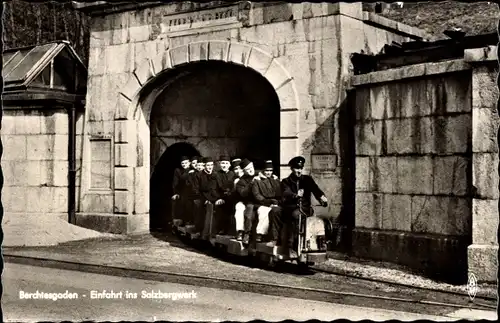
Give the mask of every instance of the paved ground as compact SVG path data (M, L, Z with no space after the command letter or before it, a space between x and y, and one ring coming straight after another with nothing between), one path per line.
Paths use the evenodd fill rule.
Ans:
M284 272L275 272L268 270L256 268L252 268L245 264L240 264L223 259L219 259L203 251L198 251L175 239L166 237L154 237L150 235L133 236L112 238L103 238L72 242L50 247L24 248L3 248L4 255L16 255L26 257L44 258L65 261L106 266L113 266L138 271L142 270L155 271L163 273L178 273L223 278L231 280L242 280L302 287L314 288L351 293L363 293L385 297L402 297L461 304L467 307L468 301L468 296L458 296L419 290L414 288L396 287L390 284L373 282L353 278L327 274L301 275L296 274L288 268L284 268ZM373 304L364 304L368 306L443 316L450 315L450 309L443 310L436 306L417 310L411 303L401 304L385 304L381 306ZM486 318L483 314L473 313L463 313L459 315L480 315Z
M175 321L247 321L256 319L268 321L279 321L289 319L300 321L314 319L328 321L343 318L353 320L371 319L376 321L394 319L405 321L424 319L437 321L454 320L449 317L423 315L394 311L310 301L217 289L117 277L11 264L6 264L3 278L4 293L2 299L3 314L5 322L24 321L59 321L63 320L78 321L88 320L101 321L137 320L146 321L160 320ZM45 300L39 299L20 299L20 292L33 293L37 291L47 293L63 293L67 290L71 293L77 293L78 299ZM160 291L164 293L182 293L184 299L155 299L149 298L141 299L142 291L149 293L153 291ZM92 291L101 292L112 291L117 295L122 291L121 298L109 299L91 299ZM137 294L137 299L126 297L126 291Z

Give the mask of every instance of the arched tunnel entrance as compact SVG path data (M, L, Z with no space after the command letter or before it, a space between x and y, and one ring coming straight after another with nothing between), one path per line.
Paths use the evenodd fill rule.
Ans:
M150 165L151 169L150 190L150 228L161 230L170 219L170 200L172 189L172 179L175 168L180 166L179 158L183 155L191 156L199 155L217 160L220 155L236 156L253 160L257 168L266 160L273 160L275 172L279 173L280 159L280 107L278 97L273 87L263 76L249 68L223 62L204 61L178 67L163 77L162 82L157 82L155 86L161 86L169 82L168 86L157 96L152 106L150 118Z

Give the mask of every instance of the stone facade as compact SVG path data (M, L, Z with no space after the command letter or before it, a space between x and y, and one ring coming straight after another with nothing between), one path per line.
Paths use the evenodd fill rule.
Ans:
M496 134L499 125L496 107L498 96L496 81L498 70L491 57L476 57L479 52L492 52L497 50L480 49L467 51L464 59L407 66L355 76L351 79L356 93L356 123L355 130L356 152L356 209L353 251L360 256L395 261L455 281L467 280L467 268L481 281L496 281L498 243L496 237L498 225L498 150Z
M255 71L273 88L279 101L280 120L279 147L280 177L288 176L287 160L299 153L307 158L306 171L313 172L331 201L327 214L335 219L339 214L342 204L342 173L347 166L343 156L339 112L346 98L345 80L350 71L349 54L361 51L377 53L387 42L402 41L425 35L420 31L401 24L392 24L362 12L361 3L349 4L305 4L253 4L246 2L214 8L209 4L188 3L160 5L93 17L91 33L87 103L87 118L85 140L88 146L103 150L97 155L112 156L106 160L92 159L92 152L84 155L81 202L82 206L78 215L80 225L111 232L130 232L147 230L149 219L149 177L153 163L164 148L158 148L158 136L150 126L158 122L151 119L153 105L168 81L159 82L161 77L197 62L212 61L238 65ZM338 162L328 171L316 172L310 167L316 154L329 154ZM92 180L88 174L96 163L113 163L113 172L100 172L100 177L107 179L96 187L91 185ZM217 154L221 149L208 153L208 147L194 147L204 154ZM208 137L206 130L196 129L198 136ZM183 140L171 138L166 146ZM197 125L208 122L198 118Z
M41 213L45 216L59 217L68 220L68 117L66 109L55 106L4 106L1 134L3 147L2 162L3 177L2 202L4 210L4 220L8 221L12 217L32 217L34 222L37 218L42 220ZM77 146L81 148L83 128L83 114L79 112L77 122ZM81 149L77 149L77 183L80 182ZM81 188L77 187L77 201L79 201L78 193Z

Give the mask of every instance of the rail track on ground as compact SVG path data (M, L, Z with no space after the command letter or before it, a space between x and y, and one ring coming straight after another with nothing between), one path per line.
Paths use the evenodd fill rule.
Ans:
M210 288L227 289L281 297L286 297L340 304L384 309L431 315L444 315L460 309L492 310L494 305L490 304L479 304L470 302L468 297L458 297L454 295L454 302L429 300L422 296L418 297L400 297L401 293L396 292L388 296L374 293L352 292L337 290L312 288L246 280L239 280L190 274L184 273L133 269L121 267L55 260L43 258L8 255L4 255L4 260L8 262L27 265L41 266L50 268L68 270L145 280L173 283ZM433 296L438 299L443 299L435 296L444 295L437 291Z

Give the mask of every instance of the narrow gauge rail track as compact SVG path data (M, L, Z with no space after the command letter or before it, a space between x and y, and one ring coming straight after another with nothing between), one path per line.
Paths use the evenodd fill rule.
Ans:
M453 296L463 297L468 300L470 296L466 293L455 291L411 285L395 282L390 282L372 278L350 275L347 273L343 273L336 271L331 271L314 267L309 267L309 270L313 272L331 275L366 281L373 283L377 283L384 284L391 287L399 287L409 289L414 289L422 291L446 294ZM237 262L252 266L251 262L247 262L240 258L227 254L222 254L219 252L209 248L202 248L198 245L192 244L192 241L178 237L180 243L184 243L197 250L203 249L203 251L211 256L222 258L231 258ZM488 302L498 302L497 298L480 295L476 295L471 303L480 306L484 309L487 308L496 310L498 306L491 304L487 304L477 301L482 300ZM283 269L285 269L288 274L293 274L297 267L292 264L284 263L279 266ZM314 277L308 276L312 278Z
M238 280L181 273L133 269L120 267L91 264L85 264L67 261L62 261L43 258L7 255L3 255L6 262L28 265L41 266L51 268L131 278L181 284L211 288L226 289L276 296L310 300L364 307L379 308L431 315L445 315L452 311L464 308L480 310L485 310L484 306L462 302L462 304L438 302L417 299L394 297L311 288L276 284L272 283Z

